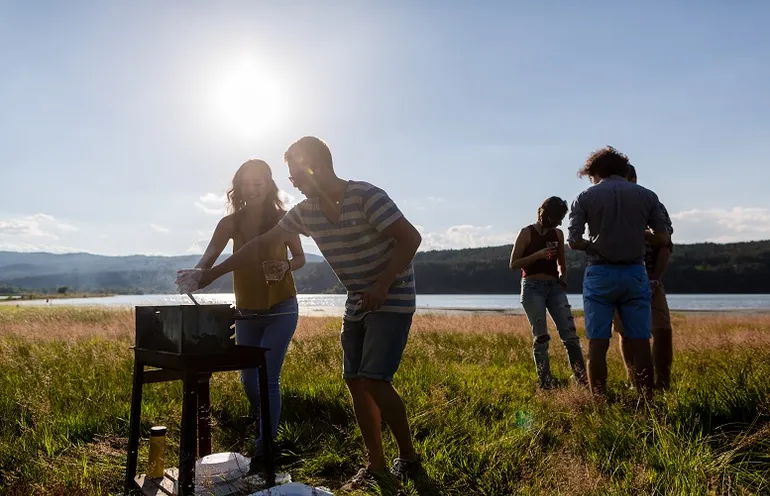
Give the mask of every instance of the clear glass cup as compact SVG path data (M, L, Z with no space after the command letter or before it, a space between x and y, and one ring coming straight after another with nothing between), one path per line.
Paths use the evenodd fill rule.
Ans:
M269 260L267 261L263 261L262 265L265 276L266 281L271 282L277 282L281 280L285 274L287 262L284 260Z

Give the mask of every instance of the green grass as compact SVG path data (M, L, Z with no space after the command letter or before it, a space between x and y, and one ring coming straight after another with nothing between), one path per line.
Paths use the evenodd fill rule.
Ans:
M767 494L770 489L770 341L767 316L675 318L677 337L673 388L647 405L639 404L635 395L626 388L615 345L611 349L609 402L597 406L582 389L571 386L547 393L536 392L528 332L521 317L418 317L395 384L405 399L418 449L425 457L429 480L405 487L405 494L480 495L531 494ZM128 426L132 365L130 349L133 324L131 313L82 309L8 309L0 311L0 494L121 494ZM336 488L359 468L364 459L363 445L340 374L339 323L336 319L303 319L284 366L282 423L279 432L280 466L299 482ZM211 380L214 449L247 452L253 427L247 420L247 403L236 373L219 373ZM176 466L181 408L181 385L177 382L145 385L139 472L146 470L149 427L160 423L169 427L166 466ZM567 384L566 356L557 338L551 346L553 372ZM386 454L395 456L393 437L386 433Z

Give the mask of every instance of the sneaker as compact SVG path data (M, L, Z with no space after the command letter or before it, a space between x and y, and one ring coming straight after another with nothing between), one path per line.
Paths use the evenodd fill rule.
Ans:
M381 482L385 475L385 471L374 471L367 467L363 467L350 479L340 489L343 491L350 491L369 488Z
M264 458L260 455L258 456L256 455L251 458L249 468L247 475L263 474L265 469Z
M424 472L423 471L419 456L414 460L409 460L402 458L396 458L394 461L390 471L395 476L402 482L405 482L409 479L413 479Z

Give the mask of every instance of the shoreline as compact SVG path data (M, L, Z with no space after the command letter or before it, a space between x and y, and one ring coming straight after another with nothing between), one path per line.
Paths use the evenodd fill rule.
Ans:
M440 307L417 306L415 316L424 316L437 315L446 316L450 315L459 316L515 316L520 317L526 315L524 310L520 308L494 308L472 307ZM92 308L122 310L133 309L136 305L125 304L107 305L95 303L90 305L82 303L76 304L67 304L66 302L46 303L39 300L0 300L0 307L7 306L34 308ZM725 315L770 315L770 308L720 309L681 309L671 308L671 315L678 314L690 316ZM300 306L299 315L305 317L342 317L344 309L336 306ZM573 313L582 316L583 309L573 309ZM188 306L193 303L183 303Z

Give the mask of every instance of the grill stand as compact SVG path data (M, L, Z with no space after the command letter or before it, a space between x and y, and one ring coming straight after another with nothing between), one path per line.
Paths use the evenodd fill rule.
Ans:
M274 486L276 478L274 453L265 362L266 348L235 346L223 353L206 355L196 354L182 354L133 348L135 357L130 415L130 427L125 484L126 495L137 489L136 475L140 429L142 390L144 384L179 380L183 380L183 395L179 465L179 496L193 496L195 489L195 465L196 455L205 456L211 453L210 419L209 414L209 381L212 373L258 367L259 373L262 433L265 464L265 480L268 487ZM155 369L145 370L146 365Z

